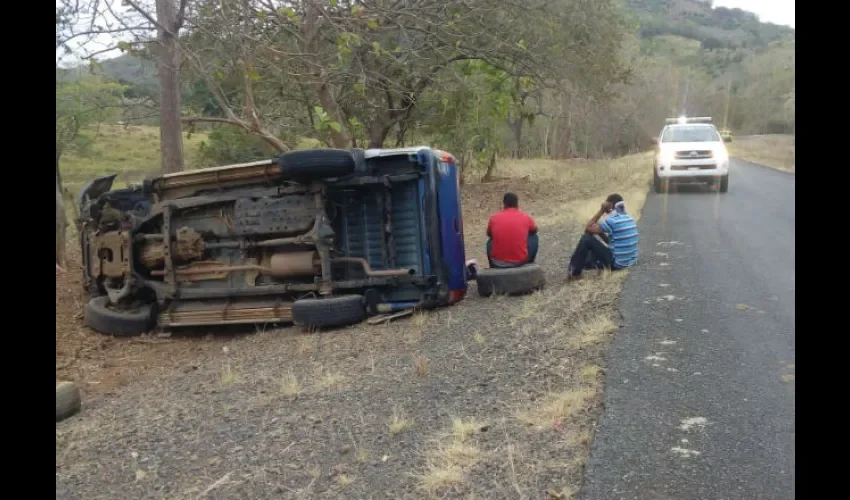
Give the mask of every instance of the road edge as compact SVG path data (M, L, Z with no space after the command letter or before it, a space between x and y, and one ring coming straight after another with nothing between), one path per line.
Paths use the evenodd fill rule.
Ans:
M748 165L755 166L763 169L767 169L771 171L776 172L790 176L795 176L796 171L793 172L776 168L747 160L740 157L734 157L733 155L730 159L747 164Z

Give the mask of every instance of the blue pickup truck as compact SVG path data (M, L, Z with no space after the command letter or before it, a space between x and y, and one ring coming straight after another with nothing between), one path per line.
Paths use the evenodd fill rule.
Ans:
M313 327L333 327L358 323L370 315L413 307L432 308L456 303L466 297L467 277L457 162L450 154L427 147L393 149L317 149L288 152L269 160L166 174L145 180L142 185L112 190L115 174L93 179L80 191L78 224L83 261L83 282L90 296L84 315L87 327L111 335L137 335L153 329L260 323L292 323Z

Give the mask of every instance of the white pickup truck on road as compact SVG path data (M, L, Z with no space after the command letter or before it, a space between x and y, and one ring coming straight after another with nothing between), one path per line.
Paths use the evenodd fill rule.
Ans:
M665 192L671 183L702 183L716 185L721 193L727 192L729 185L729 157L725 142L709 117L687 118L667 118L667 124L662 130L658 138L654 168L654 187L656 192Z

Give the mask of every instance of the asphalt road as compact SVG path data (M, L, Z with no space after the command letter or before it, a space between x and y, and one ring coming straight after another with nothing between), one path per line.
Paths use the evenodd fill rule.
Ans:
M640 260L624 286L622 301L623 322L609 353L604 415L598 428L580 497L586 500L783 500L795 497L795 176L736 160L732 163L729 193L721 194L709 189L682 188L665 195L649 194L640 223Z

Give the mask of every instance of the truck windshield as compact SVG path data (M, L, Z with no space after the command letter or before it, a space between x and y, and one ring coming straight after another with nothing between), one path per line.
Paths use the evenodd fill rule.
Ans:
M717 142L722 141L714 127L700 126L676 126L667 128L662 136L661 142Z

